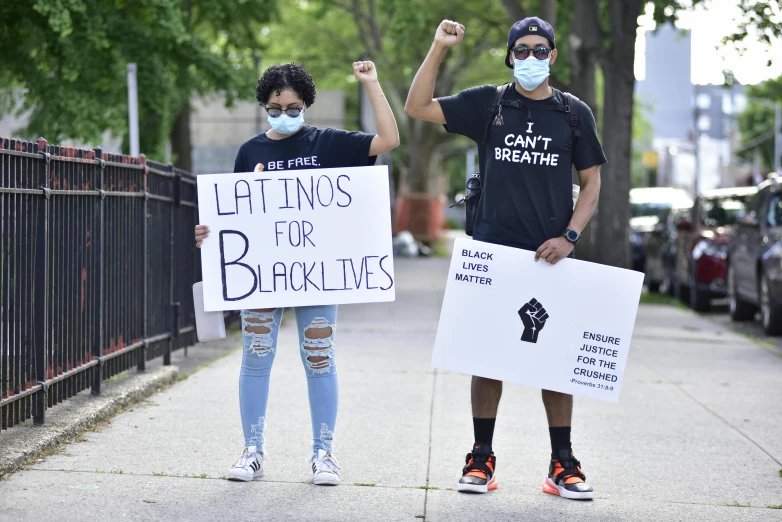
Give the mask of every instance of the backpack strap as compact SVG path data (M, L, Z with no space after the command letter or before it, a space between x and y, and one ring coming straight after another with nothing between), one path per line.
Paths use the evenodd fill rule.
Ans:
M496 91L490 104L487 110L485 131L481 143L485 145L488 133L490 127L494 121L495 117L495 113L497 113L497 118L501 118L501 107L505 96L512 85L510 82L496 87Z
M501 105L504 98L512 86L512 83L507 83L496 87L496 91L488 108L486 114L485 132L482 140L478 145L479 167L479 174L482 182L485 174L486 158L486 152L488 133L491 126L495 120L495 113L497 118L501 118Z
M579 98L567 92L561 92L561 94L567 103L567 111L568 118L574 137L574 141L580 137L580 133L579 129L580 123L580 107Z

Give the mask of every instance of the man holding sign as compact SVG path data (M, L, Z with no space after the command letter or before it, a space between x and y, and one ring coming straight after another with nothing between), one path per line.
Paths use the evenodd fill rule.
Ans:
M534 251L535 257L553 265L566 257L573 257L575 245L594 212L600 189L599 168L606 160L597 136L595 122L589 107L576 99L549 86L549 72L557 57L553 27L545 21L532 17L515 23L509 31L505 65L513 70L514 82L503 86L486 85L469 89L445 98L433 99L437 71L449 48L460 43L465 35L465 27L454 21L443 21L437 29L433 45L415 77L406 102L405 112L415 118L444 125L447 131L469 137L478 143L481 157L482 193L475 221L473 236L475 240ZM550 469L542 491L567 498L590 499L594 495L571 448L572 395L543 389L543 402L547 413L552 451ZM502 381L473 376L471 393L475 442L458 485L458 490L484 493L497 487L492 442L497 410L502 391ZM550 316L544 306L533 297L520 308L519 315L524 327L522 342L536 343ZM465 263L476 274L464 276L457 274L457 280L488 286L492 285L485 257ZM572 199L571 166L575 166L580 178L581 192L574 211ZM487 254L483 252L468 252L469 258Z
M258 82L256 93L258 102L266 110L271 129L250 139L240 147L235 163L234 173L286 171L309 169L331 169L343 167L363 167L374 164L377 156L399 146L399 138L395 119L378 81L373 62L355 62L353 66L354 75L366 88L371 101L378 129L377 135L328 128L322 129L304 125L304 112L315 102L316 90L311 76L302 66L291 63L269 67ZM335 361L336 304L315 306L295 306L302 360L307 378L313 437L313 452L310 460L315 485L335 485L339 483L339 466L332 449L338 405L338 385ZM244 349L239 385L241 418L244 431L245 451L229 470L228 479L250 481L262 475L265 454L264 439L270 374L277 346L277 339L284 308L275 307L241 311ZM346 282L345 288L327 287L325 262L321 264L322 281L309 278L315 269L304 262L276 263L271 281L273 290L262 288L260 265L256 274L253 267L242 261L249 248L247 236L237 231L230 236L223 231L219 237L224 301L235 301L260 292L275 292L279 286L301 288L309 283L320 291L347 289L347 272L359 270L359 280L355 287L368 287L372 267L377 274L385 272L381 259L367 255L353 265L353 259L340 259L342 274L330 269ZM231 195L235 210L220 210L218 185L214 184L218 215L242 220L266 213L267 200L283 201L282 209L295 209L288 198L299 194L299 211L303 200L308 200L314 212L316 198L320 209L347 207L352 199L342 175L333 181L326 175L310 180L310 192L305 184L290 175L281 179L255 179L256 215L252 210L252 200L248 181L237 181ZM290 247L315 247L312 223L305 221L279 221L274 224L275 236L260 248L271 250L283 242ZM248 295L230 297L226 290L226 270L228 266L250 272L253 283ZM244 236L244 253L229 262L224 259L229 239ZM209 236L208 225L198 225L195 231L198 248ZM249 217L239 217L240 203L249 209ZM323 195L322 188L329 186L331 195Z

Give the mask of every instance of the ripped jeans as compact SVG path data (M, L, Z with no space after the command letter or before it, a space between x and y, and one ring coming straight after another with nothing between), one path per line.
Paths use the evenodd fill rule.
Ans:
M294 307L298 329L300 354L307 378L313 437L313 455L321 448L328 453L332 453L332 441L338 406L338 381L334 359L334 337L336 326L337 305ZM239 386L241 418L247 447L256 446L260 452L265 453L264 435L271 369L275 358L279 329L283 313L283 308L256 310L241 310L243 337L243 355Z

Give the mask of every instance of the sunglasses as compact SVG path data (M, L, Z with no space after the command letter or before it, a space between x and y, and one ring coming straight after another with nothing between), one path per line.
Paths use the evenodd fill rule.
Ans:
M302 108L290 108L283 110L284 109L264 107L269 116L273 118L278 118L283 113L292 118L298 117L303 110Z
M537 46L533 48L523 45L511 49L514 55L517 60L524 60L528 58L531 52L535 58L539 60L544 60L550 57L552 49L544 46Z

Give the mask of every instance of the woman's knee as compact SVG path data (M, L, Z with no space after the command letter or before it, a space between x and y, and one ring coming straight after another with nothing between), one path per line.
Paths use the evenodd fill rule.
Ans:
M252 360L265 359L267 358L272 359L276 351L276 346L278 330L279 326L275 318L277 309L258 309L256 310L243 310L241 314L243 335L244 354L246 359Z
M303 340L301 348L303 361L308 374L317 375L326 375L336 373L334 353L335 349L334 336L336 326L323 317L315 317L309 325L305 326L303 330Z

